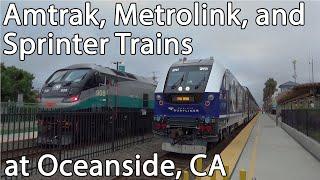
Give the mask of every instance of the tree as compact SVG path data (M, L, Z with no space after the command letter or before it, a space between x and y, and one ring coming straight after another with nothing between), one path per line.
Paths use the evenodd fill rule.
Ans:
M268 106L269 103L268 103L271 99L272 96L276 90L277 84L277 83L273 78L269 78L265 83L265 86L263 90L263 99L265 106Z
M19 69L13 66L7 67L2 63L1 64L1 101L3 102L12 101L16 101L17 99L18 94L23 94L25 103L26 102L36 102L36 95L32 90L32 82L34 78L33 74L30 73L21 69Z

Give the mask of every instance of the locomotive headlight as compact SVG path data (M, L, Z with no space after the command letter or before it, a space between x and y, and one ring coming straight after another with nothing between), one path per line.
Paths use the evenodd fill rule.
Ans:
M161 95L157 94L159 95L156 95L156 100L161 100Z
M214 95L210 94L208 97L209 102L210 101L213 101L214 99Z

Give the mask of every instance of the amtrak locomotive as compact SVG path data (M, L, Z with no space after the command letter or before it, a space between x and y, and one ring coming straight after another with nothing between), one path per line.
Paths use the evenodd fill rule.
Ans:
M93 64L76 64L56 71L46 81L40 93L41 103L45 108L42 112L49 108L53 111L52 109L59 109L68 110L68 112L73 112L100 108L109 109L116 107L118 111L127 111L127 110L147 113L152 112L154 103L153 100L154 92L156 85L153 80L125 72L118 71L114 69ZM50 113L40 113L38 122L39 126L38 143L43 144L57 144L58 134L58 128L56 127L60 119L56 117L50 117ZM87 123L72 119L62 119L63 124L62 137L62 145L70 144L81 133L86 133L86 124ZM103 130L103 128L98 127Z
M228 70L224 68L211 58L210 59L190 60L186 61L185 59L174 64L170 68L166 77L158 83L155 93L155 99L153 133L163 138L162 149L166 151L189 154L206 153L208 143L212 143L217 142L227 136L236 128L242 124L251 120L258 111L259 107L248 89L242 86Z

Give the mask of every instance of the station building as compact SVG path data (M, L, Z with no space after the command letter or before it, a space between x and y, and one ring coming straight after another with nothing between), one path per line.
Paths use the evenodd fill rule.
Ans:
M289 89L285 86L283 90L281 88L281 93L276 97L277 105L278 103L278 108L283 109L291 110L296 109L309 109L320 108L320 82L316 83L309 83L297 85L295 85Z
M300 84L285 92L281 93L277 96L277 117L281 117L281 121L287 125L295 129L309 137L320 143L320 120L319 122L320 114L320 82L316 83L312 83Z

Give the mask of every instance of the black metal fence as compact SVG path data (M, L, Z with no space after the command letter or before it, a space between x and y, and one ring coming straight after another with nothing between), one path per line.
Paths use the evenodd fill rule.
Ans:
M36 172L37 162L40 157L44 154L52 154L60 161L67 159L88 158L112 152L123 149L135 144L143 142L152 138L152 120L153 116L152 111L147 111L143 113L139 110L107 109L103 108L97 109L74 110L60 109L47 109L41 108L37 105L27 105L7 104L1 103L1 151L2 177L4 176L3 171L6 166L5 162L10 159L19 160L22 156L26 156L30 161L27 168L30 173ZM51 166L50 161L46 165Z
M320 109L297 109L293 110L282 110L281 115L282 119L282 123L283 122L292 127L312 138L320 143Z

